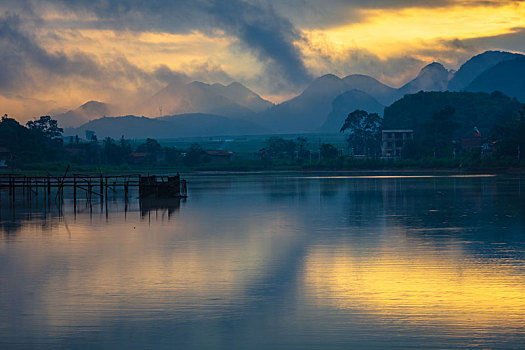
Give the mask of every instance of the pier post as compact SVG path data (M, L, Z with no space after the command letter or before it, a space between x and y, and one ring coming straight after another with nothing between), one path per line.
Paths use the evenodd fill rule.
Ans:
M74 176L73 183L73 197L75 205L76 205L77 189L77 180L76 176Z
M103 188L104 190L103 185L104 187L103 181L103 177L101 173L100 175L100 194L102 204L104 201ZM107 201L107 198L106 199Z
M9 193L10 199L14 204L15 198L15 182L14 178L10 175L9 178Z
M88 185L88 191L89 201L91 204L92 191L92 187L91 178L89 178Z

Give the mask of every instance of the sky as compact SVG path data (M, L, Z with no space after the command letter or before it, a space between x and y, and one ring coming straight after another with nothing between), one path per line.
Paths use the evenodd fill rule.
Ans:
M446 68L455 70L470 57L486 50L525 52L525 0L279 0L16 0L0 0L0 105L7 114L21 120L29 120L44 114L75 108L91 99L123 106L150 96L169 83L198 81L227 84L237 80L272 102L280 102L299 93L316 77L330 73L343 77L350 74L367 74L396 88L416 76L422 67L434 61L442 63Z

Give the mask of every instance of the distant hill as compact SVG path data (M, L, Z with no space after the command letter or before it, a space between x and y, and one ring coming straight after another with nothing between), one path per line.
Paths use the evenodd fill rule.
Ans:
M486 92L500 91L510 97L514 97L525 103L525 56L517 56L519 57L511 60L503 61L486 70L471 82L466 88L467 91L479 92L477 91Z
M304 90L301 94L268 110L258 115L256 121L270 129L279 133L294 132L304 132L311 131L320 126L326 116L330 110L331 103L335 98L346 90L344 82L339 78L333 75L325 75L313 81L308 88Z
M274 105L240 83L235 82L228 85L218 84L208 84L196 81L189 83L174 83L170 84L126 113L139 113L151 118L167 115L193 114L193 118L177 120L186 130L199 131L198 121L203 120L210 124L218 118L229 118L224 124L230 127L216 130L216 134L221 130L255 130L264 128L269 133L290 133L313 132L319 130L330 130L337 131L341 118L356 109L363 109L369 112L382 112L382 106L387 106L407 95L415 94L420 91L435 91L460 90L476 92L492 92L497 90L525 102L525 56L508 52L488 51L469 59L455 74L449 71L439 63L435 62L423 67L415 78L398 89L390 87L369 76L358 74L352 74L342 79L332 74L327 74L316 79L299 95L278 105ZM115 115L115 108L105 103L90 101L77 109L55 116L63 127L77 127L92 119ZM248 122L258 127L250 129L247 124L229 124L232 119ZM204 119L203 115L213 115L212 119ZM344 94L339 100L335 100Z
M111 116L115 107L109 104L96 101L90 101L75 109L64 113L53 115L52 117L57 120L60 126L64 128L77 127L93 119L99 118L105 116Z
M274 104L262 98L257 94L243 85L237 82L234 82L226 86L218 83L216 83L211 85L209 89L219 95L223 96L240 105L249 109L254 112L260 112L265 110L274 106Z
M384 105L389 105L395 101L396 89L386 85L371 77L366 75L357 74L353 74L342 79L345 84L345 90L359 90L364 92L379 102Z
M332 110L328 115L323 125L321 126L320 131L327 132L339 132L340 129L349 113L357 109L365 110L370 113L377 113L383 116L383 113L385 106L380 103L374 98L368 94L359 90L351 90L339 95L332 103Z
M469 84L470 84L481 74L488 69L492 68L499 63L517 58L523 55L508 52L496 51L487 51L473 57L463 64L450 81L448 85L448 91L458 91L465 90Z
M332 103L336 97L347 91L356 90L367 91L368 95L386 101L391 100L390 93L396 91L370 77L359 75L349 76L343 79L334 75L328 74L314 80L301 94L266 111L258 115L256 121L260 124L275 132L281 133L296 132L310 132L318 129L325 121L332 108Z
M188 84L173 83L164 88L148 99L139 107L142 113L151 117L159 116L161 107L163 115L170 115L188 113L200 113L222 115L235 118L248 118L258 112L264 111L274 105L270 102L265 100L255 93L239 83L233 83L227 86L220 84L215 84L211 85L196 81Z
M413 94L422 91L446 91L448 83L451 77L451 73L439 63L435 62L423 67L417 77L397 90L397 96L400 98L407 94Z
M259 126L249 122L237 120L215 115L205 114L184 114L159 118L152 118L132 116L132 115L117 117L106 117L90 121L80 127L67 129L65 131L65 136L84 135L86 130L94 131L99 139L107 137L116 138L122 137L129 139L157 138L158 139L179 137L233 135L244 135L264 133L266 130Z
M518 112L521 107L520 103L500 93L494 93L490 94L484 93L460 92L420 92L416 94L406 96L385 109L383 122L385 129L412 129L417 130L430 120L434 114L448 105L456 109L453 118L459 125L456 136L462 136L471 135L475 126L485 135L491 132L494 126L499 123L504 123L519 116Z
M440 64L435 62L424 67L420 72L417 77L397 90L386 85L369 76L363 75L350 75L342 79L330 74L321 77L313 81L301 94L266 111L257 116L257 122L276 132L284 133L295 132L310 132L317 129L326 130L334 130L342 115L346 115L357 108L361 108L371 112L382 112L382 106L387 105L406 94L410 94L420 91L445 91L452 72L450 72ZM332 111L334 99L348 91L355 91L338 100L336 110ZM354 92L361 90L361 94ZM352 110L345 111L346 107Z

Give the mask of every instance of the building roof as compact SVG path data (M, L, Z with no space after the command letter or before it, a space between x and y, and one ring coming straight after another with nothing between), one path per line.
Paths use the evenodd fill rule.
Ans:
M206 150L205 153L212 156L229 156L233 155L233 152L228 151L224 150Z
M383 134L385 132L413 132L413 130L411 129L391 129L389 130L382 130Z

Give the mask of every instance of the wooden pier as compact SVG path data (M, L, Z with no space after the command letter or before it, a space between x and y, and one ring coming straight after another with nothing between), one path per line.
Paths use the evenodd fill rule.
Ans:
M161 176L157 175L149 176L138 174L112 175L87 175L79 174L67 175L67 170L65 176L26 176L14 174L0 174L0 190L8 190L10 198L13 203L21 190L23 196L36 196L43 193L46 198L63 199L65 188L71 188L74 200L83 195L87 200L91 201L93 197L97 197L102 201L108 197L108 191L115 193L120 190L124 193L125 201L129 199L130 188L139 188L139 199L150 198L187 198L186 181L178 175Z

